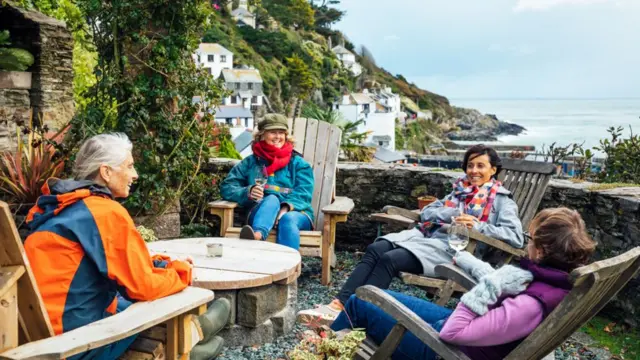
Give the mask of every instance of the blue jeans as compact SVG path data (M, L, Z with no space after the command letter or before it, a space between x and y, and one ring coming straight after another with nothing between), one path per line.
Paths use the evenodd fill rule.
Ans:
M298 250L300 246L300 230L311 230L312 225L309 219L305 214L295 211L289 211L281 217L278 224L276 240L277 243ZM280 200L274 195L267 195L252 209L248 222L254 230L262 233L262 239L266 239L273 228L281 206Z
M392 317L376 306L352 295L345 305L345 309L337 318L331 326L332 330L337 331L347 328L364 328L368 336L380 346L383 341L397 322ZM392 291L385 291L411 310L439 332L453 311L446 308L427 301ZM411 333L407 332L392 356L392 360L434 360L436 354L421 341Z
M85 352L77 354L66 359L70 360L115 360L121 357L135 340L139 334L136 334L131 336L110 344ZM133 303L125 299L119 294L117 294L118 300L116 313L122 312Z

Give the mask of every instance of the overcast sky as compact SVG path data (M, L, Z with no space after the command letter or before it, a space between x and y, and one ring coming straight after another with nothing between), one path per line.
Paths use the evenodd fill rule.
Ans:
M394 74L400 73L421 87L452 98L595 98L640 97L640 0L342 0L341 8L347 11L345 18L335 27L341 30L357 45L364 44L373 54L378 64Z

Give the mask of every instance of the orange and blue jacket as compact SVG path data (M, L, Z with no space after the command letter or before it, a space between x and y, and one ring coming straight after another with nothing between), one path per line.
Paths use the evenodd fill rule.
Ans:
M151 257L145 244L126 209L113 199L108 189L89 181L61 180L51 178L42 187L42 195L29 213L27 220L30 232L25 242L25 250L56 335L104 318L122 309L118 304L117 294L130 301L145 301L160 298L180 291L190 284L192 279L191 267L183 261L171 261L168 257L160 256Z

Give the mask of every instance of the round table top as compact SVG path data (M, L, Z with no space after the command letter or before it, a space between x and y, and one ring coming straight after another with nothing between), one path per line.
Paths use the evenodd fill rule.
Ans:
M194 265L194 277L193 286L214 290L230 290L261 286L277 282L288 283L299 276L301 267L301 257L299 252L291 248L281 245L264 241L234 239L230 238L191 238L187 239L166 240L146 243L151 254L164 254L176 259L192 256ZM207 247L208 243L217 243L223 246L223 257L207 257Z

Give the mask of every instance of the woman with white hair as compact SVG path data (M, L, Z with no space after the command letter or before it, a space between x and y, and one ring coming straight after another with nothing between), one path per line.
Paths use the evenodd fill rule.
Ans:
M127 210L113 199L127 197L133 182L138 178L132 155L132 145L126 135L115 133L94 136L83 143L76 157L74 168L75 179L48 179L36 204L30 211L27 220L30 233L25 242L25 251L30 263L37 264L32 269L55 333L60 334L99 320L126 309L132 302L153 300L179 292L192 283L192 260L182 261L159 255L151 257ZM231 305L225 300L218 300L193 323L204 336L192 352L192 359L207 359L217 356L223 345L223 339L214 335L227 323ZM75 359L117 359L135 339L135 335L112 344L71 357Z

